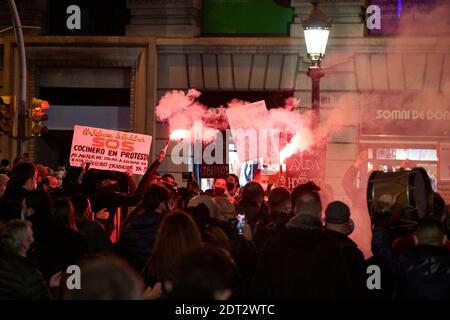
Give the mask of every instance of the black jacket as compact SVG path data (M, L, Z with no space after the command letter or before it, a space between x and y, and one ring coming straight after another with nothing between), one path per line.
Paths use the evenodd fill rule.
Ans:
M347 298L356 298L360 299L365 298L366 290L366 278L367 280L366 269L367 269L363 254L358 248L356 243L347 236L338 232L330 230L326 230L325 232L328 238L339 248L344 278L343 288L346 288L347 292L342 293Z
M26 258L16 254L4 252L0 252L0 299L29 300L48 300L50 297L50 293L42 276L34 267L30 261Z
M119 242L119 252L137 271L141 272L143 269L151 253L155 242L157 233L163 217L163 214L154 212L145 212L137 214L131 218L130 222L122 233Z
M253 235L253 240L258 250L262 250L267 241L277 233L283 229L285 225L289 220L291 216L279 214L274 215L269 215L264 219L260 219L257 223L255 227L255 231Z
M112 245L110 240L107 235L103 226L100 222L87 219L86 217L77 217L76 222L77 227L79 232L82 236L87 246L89 254L106 254L112 252Z
M253 282L253 292L256 298L265 299L335 299L348 298L348 289L346 285L346 267L342 260L342 255L339 248L330 237L328 237L322 227L320 220L315 220L309 217L298 216L293 219L301 222L297 224L288 223L285 228L268 241L261 253Z
M417 246L412 249L403 252L393 251L391 248L391 240L389 232L387 229L376 227L373 231L372 249L375 255L379 257L389 266L392 272L394 280L393 299L430 299L434 300L441 299L450 299L450 253L446 248L442 247L422 245Z
M267 205L264 203L259 207L251 203L248 203L244 201L241 201L236 207L236 214L238 214L245 215L246 223L250 225L252 232L252 234L254 234L256 225L259 220L267 215Z
M47 282L54 274L60 271L65 271L69 265L77 264L77 261L84 255L88 253L86 244L83 238L78 232L66 227L56 220L51 215L41 216L32 215L29 220L32 222L33 235L35 240L29 253L29 257L43 274Z

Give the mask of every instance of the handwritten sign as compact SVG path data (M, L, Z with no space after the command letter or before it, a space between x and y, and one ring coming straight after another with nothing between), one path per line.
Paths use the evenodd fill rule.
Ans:
M315 147L310 150L295 154L286 160L286 187L293 190L297 185L306 183L313 180L319 187L324 184L325 170L325 163L326 147L321 147L319 148Z
M269 116L265 101L261 100L261 101L227 109L226 113L236 147L239 159L242 163L244 161L255 160L269 155L267 144L270 139L270 130L267 130L268 116Z
M152 136L133 133L97 128L75 125L70 156L70 166L81 166L82 162L89 163L91 168L124 172L130 169L136 174L143 175L147 168L150 148L152 140Z

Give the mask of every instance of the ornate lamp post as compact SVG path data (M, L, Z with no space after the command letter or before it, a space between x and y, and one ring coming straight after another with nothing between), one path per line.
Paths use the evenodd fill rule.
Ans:
M303 20L304 36L306 44L308 56L311 62L307 75L312 79L312 108L314 116L312 127L316 128L320 121L320 79L325 75L324 71L321 67L321 62L324 57L326 52L326 48L331 27L331 19L323 12L319 6L319 0L312 0L311 3L313 6L309 13Z

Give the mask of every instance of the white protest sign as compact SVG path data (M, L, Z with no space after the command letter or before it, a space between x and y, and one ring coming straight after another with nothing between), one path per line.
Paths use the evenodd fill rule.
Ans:
M268 156L269 154L267 149L270 132L267 128L269 116L264 99L260 101L240 106L231 107L226 110L226 113L238 154L239 159L242 163L244 161L255 160L259 158Z
M89 163L91 168L124 172L130 169L136 174L143 175L147 168L152 136L128 132L117 131L108 129L97 128L75 125L70 156L70 166L81 166L82 162Z

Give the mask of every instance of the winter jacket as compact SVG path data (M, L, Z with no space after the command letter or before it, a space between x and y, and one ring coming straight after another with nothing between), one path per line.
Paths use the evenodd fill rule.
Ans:
M267 242L260 255L253 283L253 293L256 298L265 299L338 299L348 298L348 290L346 286L347 270L339 247L323 230L320 220L307 216L296 216L287 224L285 229L279 232Z
M383 259L390 268L392 272L394 280L393 299L430 299L434 300L441 299L450 299L450 252L442 246L419 245L409 250L403 251L392 251L390 235L387 229L376 227L373 231L372 249L375 255Z
M79 232L84 239L88 249L88 254L106 254L112 252L112 245L110 240L107 235L103 226L100 222L87 219L86 217L77 217L76 222L77 227Z
M143 212L132 217L129 223L121 235L119 243L119 252L128 262L140 272L142 271L152 251L161 222L163 218L163 214L155 212Z
M32 264L28 259L17 254L4 252L0 252L0 299L29 300L47 300L51 297L49 291L42 275Z

